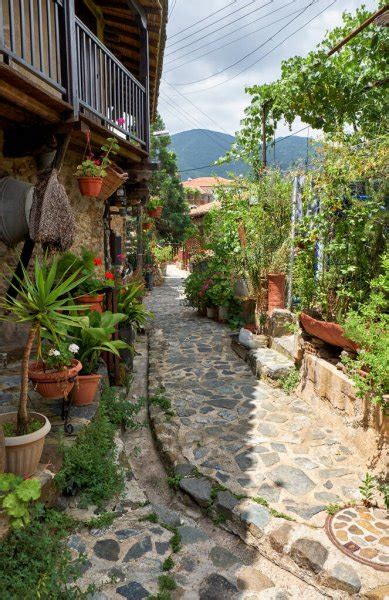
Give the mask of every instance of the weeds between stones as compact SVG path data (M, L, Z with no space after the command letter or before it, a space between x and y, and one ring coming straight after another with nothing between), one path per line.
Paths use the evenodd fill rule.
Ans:
M171 555L164 560L164 561L162 565L162 570L165 571L169 571L173 569L175 565L175 563Z
M158 523L159 519L157 514L153 512L141 518L140 517L139 521L147 521L155 524Z

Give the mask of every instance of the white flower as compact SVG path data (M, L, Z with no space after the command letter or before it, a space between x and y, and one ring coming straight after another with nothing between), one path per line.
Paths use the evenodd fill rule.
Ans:
M78 353L79 349L79 346L76 344L73 343L69 345L69 351L74 354Z
M49 350L49 356L60 356L60 351L53 348Z

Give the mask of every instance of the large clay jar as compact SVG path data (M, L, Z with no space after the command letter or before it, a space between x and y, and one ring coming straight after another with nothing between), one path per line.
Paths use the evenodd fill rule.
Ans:
M41 362L31 362L29 365L28 374L30 381L32 381L34 388L40 395L47 399L57 399L63 397L67 397L74 385L79 372L83 366L79 361L73 358L72 365L68 368L60 371L50 370L44 370Z
M274 309L285 309L285 286L286 276L282 273L277 274L268 274L268 311L270 315Z
M75 303L83 305L88 305L87 309L91 311L95 311L99 313L103 313L103 306L104 294L97 294L93 295L85 294L75 298Z
M82 375L78 377L77 382L75 386L72 391L72 401L73 405L78 406L82 406L92 404L95 398L98 386L102 377L101 375L97 374L93 374L89 375Z
M339 325L333 322L320 321L303 312L300 315L300 323L302 327L308 334L334 346L341 347L347 350L355 352L358 350L358 346L351 340L345 337L343 328Z
M50 432L51 424L45 416L39 413L29 412L30 419L37 420L42 422L42 427L38 430L28 434L20 436L12 436L4 438L5 448L5 471L26 478L31 477L36 471L41 458L46 435ZM17 419L17 412L13 413L5 413L0 415L0 425L7 423L15 423Z

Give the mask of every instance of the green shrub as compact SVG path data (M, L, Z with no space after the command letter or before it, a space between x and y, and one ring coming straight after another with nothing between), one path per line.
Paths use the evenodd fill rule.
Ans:
M136 430L143 426L136 420L136 416L139 412L144 404L143 400L134 403L129 400L125 392L114 388L106 387L103 392L101 399L101 404L104 408L105 413L108 417L110 423L123 430L129 429Z
M61 469L55 477L55 481L60 491L66 495L81 494L81 505L95 504L100 507L117 494L124 488L124 476L122 468L116 462L114 438L115 434L115 427L111 422L104 408L104 399L100 406L95 419L80 432L74 445L65 450Z
M284 392L288 394L292 393L296 388L299 382L300 378L300 373L298 369L293 369L289 374L281 378L280 379L280 385Z
M37 511L36 518L28 526L22 529L13 529L6 539L0 545L0 597L4 600L13 600L25 598L27 600L72 600L90 597L95 588L91 586L83 593L75 584L76 579L81 575L81 568L84 561L83 557L73 560L71 552L67 545L66 538L73 526L71 519L63 518L61 514L56 511L51 510L44 512L41 507Z
M38 500L41 494L41 484L39 480L35 479L29 479L24 481L22 477L9 473L2 473L0 476L0 506L6 513L10 519L11 526L15 528L21 528L28 524L30 520L31 502Z

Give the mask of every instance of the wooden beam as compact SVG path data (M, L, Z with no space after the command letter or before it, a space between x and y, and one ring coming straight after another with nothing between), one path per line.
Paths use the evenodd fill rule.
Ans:
M7 100L16 105L23 108L27 111L40 116L44 121L55 122L59 120L58 112L36 100L22 91L10 85L4 81L2 81L0 87L0 96L7 99Z

